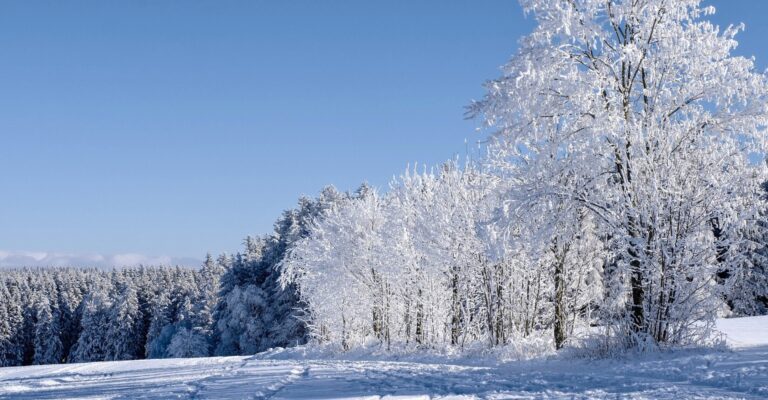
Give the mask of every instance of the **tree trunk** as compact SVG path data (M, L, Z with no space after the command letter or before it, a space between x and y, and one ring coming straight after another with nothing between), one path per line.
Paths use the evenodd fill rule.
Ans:
M422 296L422 292L420 288L418 291L418 298L416 306L416 319L415 336L415 340L417 344L424 344L424 325L423 318L424 320L423 304L421 300Z
M567 252L567 245L559 255L556 240L553 246L553 251L556 257L554 276L555 286L555 311L554 336L556 349L561 349L566 339L567 313L566 312L565 285L565 260Z
M373 293L377 297L373 299L372 316L372 329L375 336L378 340L383 340L383 304L384 298L381 280L375 270L371 269L373 285Z
M459 286L458 288L459 281L458 272L455 267L452 270L452 279L451 283L452 289L452 306L451 329L450 333L451 339L451 345L457 345L459 340L461 326L461 309L459 295Z
M644 275L640 258L640 252L637 248L636 242L629 245L628 253L630 257L630 281L632 302L631 305L631 313L632 323L631 328L633 333L640 334L646 332L646 325L644 309L645 298L644 281ZM636 241L638 237L635 229L632 227L630 235Z
M565 341L566 337L564 304L564 294L562 288L562 279L558 278L556 281L555 310L554 336L556 349L561 349Z

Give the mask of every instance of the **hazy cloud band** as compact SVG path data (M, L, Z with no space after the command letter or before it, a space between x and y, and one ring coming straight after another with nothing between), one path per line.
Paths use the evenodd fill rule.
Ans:
M122 267L145 265L177 265L189 267L198 267L202 260L190 257L152 256L134 253L127 253L106 255L93 253L87 254L29 251L8 251L0 250L0 268L29 267L60 267L64 266L79 267L95 267L99 268Z

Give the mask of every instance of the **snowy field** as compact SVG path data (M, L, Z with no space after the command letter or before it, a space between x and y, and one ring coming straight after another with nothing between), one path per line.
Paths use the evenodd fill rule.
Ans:
M646 356L632 361L604 360L599 361L550 359L481 366L384 361L279 359L270 359L265 356L151 360L5 368L0 368L0 399L336 399L526 399L540 398L551 399L626 398L649 399L768 399L768 317L721 320L717 327L727 335L734 351L713 352L691 351Z

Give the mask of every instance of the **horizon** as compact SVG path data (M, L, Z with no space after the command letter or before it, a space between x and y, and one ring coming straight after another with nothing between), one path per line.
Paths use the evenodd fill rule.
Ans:
M0 180L5 190L0 203L0 268L69 265L108 267L119 263L200 265L206 253L237 253L245 236L267 234L282 211L294 207L301 195L314 196L327 184L346 192L365 182L382 189L409 164L435 165L475 147L478 123L463 119L463 107L483 95L482 82L498 76L500 67L516 52L518 38L532 30L533 16L524 16L517 1L494 1L481 4L447 4L395 2L368 4L345 2L321 5L307 1L277 4L243 2L187 4L182 2L113 4L82 2L64 4L49 2L3 4L0 14L0 46L5 56L0 66L0 82L5 89L0 114L0 142L6 153L0 160ZM734 54L755 57L759 70L765 69L768 28L760 23L768 3L703 1L716 7L717 13L708 19L723 27L744 22L747 29L736 37L740 44Z

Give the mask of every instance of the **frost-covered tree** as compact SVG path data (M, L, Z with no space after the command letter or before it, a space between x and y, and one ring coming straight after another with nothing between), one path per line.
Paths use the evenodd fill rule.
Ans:
M209 339L205 331L199 327L191 329L186 327L181 327L176 332L170 342L167 351L168 357L175 358L205 357L209 355Z
M711 233L713 220L725 232L735 231L755 212L749 200L758 189L757 178L765 169L750 162L750 155L765 151L766 97L768 90L765 75L755 72L753 60L731 55L740 26L722 30L703 18L715 11L712 7L701 8L699 0L522 0L523 8L534 15L539 26L520 42L520 51L503 69L503 76L488 83L486 97L471 107L471 115L481 115L490 129L489 162L508 184L505 208L508 216L522 217L542 204L588 210L614 249L614 302L624 304L607 316L606 325L617 328L611 335L632 346L647 343L685 343L701 339L694 328L710 326L720 297L713 278L723 262L735 263L735 244L721 242ZM557 222L547 221L545 228Z
M724 285L724 296L730 309L734 314L739 316L768 314L768 182L764 182L760 196L753 200L761 206L756 219L749 222L737 232L739 245L737 255L741 257L735 268L728 264L719 270L717 276L719 283Z
M321 215L332 204L343 196L332 187L326 187L317 199L301 198L298 208L284 212L275 224L274 232L270 235L258 238L247 238L245 242L245 253L234 256L222 278L218 304L214 313L216 350L216 355L251 354L271 347L295 345L306 341L305 325L298 312L300 305L295 286L291 285L283 287L280 283L281 272L276 268L296 241L307 235L309 225L314 218Z
M87 272L73 268L67 268L54 271L54 279L56 283L57 301L57 314L59 318L59 324L61 332L60 338L62 347L62 360L67 360L72 347L77 340L80 329L80 321L79 306L83 299L84 295L88 289L85 279Z
M162 358L166 356L168 347L174 332L173 320L170 314L170 301L167 291L161 290L159 294L153 299L151 306L151 315L150 322L146 339L145 354L146 358Z
M37 306L34 346L34 364L53 364L60 363L63 359L63 347L60 338L61 335L60 322L57 309L52 311L50 301L45 297L41 297Z
M383 247L381 229L384 222L381 199L374 189L364 184L358 191L354 199L349 199L331 206L322 217L316 220L311 229L311 237L301 241L299 246L291 250L289 262L283 263L283 272L288 278L284 281L297 284L302 297L308 304L312 319L312 326L315 336L340 343L347 350L353 341L359 344L371 335L381 339L387 337L386 311L387 283L381 270L383 257L379 254Z
M198 286L200 291L200 296L195 313L195 325L201 326L210 343L212 337L214 320L213 316L217 301L221 283L221 278L226 270L226 264L214 260L210 253L208 253L198 276L199 278Z
M135 288L130 285L124 284L117 294L109 313L108 320L108 325L106 334L109 339L105 356L107 360L129 360L138 358L140 354L142 340L141 335L142 329L140 325L142 318L140 314L139 306Z
M470 165L462 169L453 161L432 172L409 171L392 184L390 194L382 195L365 185L348 199L337 203L311 225L310 234L296 244L282 264L283 282L296 284L308 314L308 321L313 337L320 342L331 342L345 350L377 341L388 348L393 344L419 347L448 346L458 347L478 342L497 345L505 335L495 324L502 313L497 306L497 296L503 297L502 283L485 274L492 266L480 229L492 208L484 205L492 185L490 178Z
M23 345L19 339L19 334L24 322L18 291L12 280L8 279L0 287L0 366L11 366L22 365L23 349Z
M106 360L108 349L110 345L110 339L107 333L109 326L109 320L111 304L108 299L105 293L98 290L89 294L85 299L81 305L82 309L81 331L78 339L72 349L69 359L70 362L77 362L100 361Z
M211 316L209 310L214 301L220 265L198 271L186 268L170 267L138 267L107 271L94 269L68 268L13 269L0 271L0 366L123 359L167 357L182 353L183 337L196 339L200 334L206 338L206 345L196 345L196 356L210 351ZM177 353L169 351L170 344L178 333ZM190 332L178 334L183 328Z
M221 300L227 311L226 318L219 319L217 327L220 333L217 353L233 355L240 354L254 354L261 350L261 343L266 337L266 331L261 321L261 315L270 312L267 308L266 295L262 289L255 285L250 284L243 287L236 286Z

